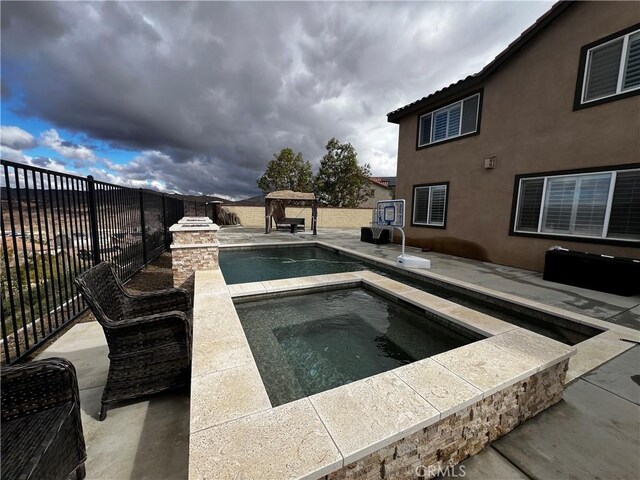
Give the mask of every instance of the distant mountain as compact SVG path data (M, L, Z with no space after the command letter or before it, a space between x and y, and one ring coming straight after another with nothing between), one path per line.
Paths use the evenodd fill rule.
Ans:
M169 196L188 202L193 202L204 203L208 202L219 201L225 204L235 204L236 202L226 199L226 198L209 195L194 195L172 194L168 194Z
M265 200L266 194L261 194L263 195L259 195L252 197L246 198L235 202L234 204L236 205L253 206L264 206L265 204Z

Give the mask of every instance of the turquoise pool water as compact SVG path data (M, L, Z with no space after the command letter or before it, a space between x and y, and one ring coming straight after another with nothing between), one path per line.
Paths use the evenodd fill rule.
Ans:
M323 274L365 270L369 270L446 299L527 329L569 345L574 345L601 332L572 326L569 322L562 322L557 319L530 314L518 309L500 306L454 290L443 287L436 287L399 271L382 268L352 256L316 246L296 246L294 247L264 247L245 249L224 249L220 251L220 265L227 284L243 283Z
M340 255L328 249L313 247L272 247L268 248L232 250L220 250L219 263L227 284L243 283L299 277L305 276L365 270L366 266L353 258Z
M355 288L261 300L237 304L236 308L273 407L283 404L389 370L470 343L476 339L471 333L467 336L442 326L426 318L422 313L390 301L366 289Z

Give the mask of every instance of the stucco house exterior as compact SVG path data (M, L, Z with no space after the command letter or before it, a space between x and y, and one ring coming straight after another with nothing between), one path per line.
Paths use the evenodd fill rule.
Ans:
M558 2L480 72L388 114L388 121L399 125L396 197L407 200L407 244L456 255L542 271L545 251L555 245L574 250L640 259L640 69L640 4L633 2Z
M394 177L370 177L367 187L372 190L373 194L370 198L360 203L359 208L375 208L378 201L386 200L390 200L394 198L394 189L393 184L395 186Z

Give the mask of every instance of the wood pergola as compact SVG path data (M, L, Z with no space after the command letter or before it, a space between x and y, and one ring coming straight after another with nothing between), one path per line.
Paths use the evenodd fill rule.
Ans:
M312 229L313 235L317 235L317 199L313 193L299 192L288 190L270 192L265 198L265 233L271 233L273 219L276 223L276 228L283 226L290 228L291 232L295 233L300 225L304 226L304 218L286 217L286 207L293 204L298 205L310 205L312 210Z

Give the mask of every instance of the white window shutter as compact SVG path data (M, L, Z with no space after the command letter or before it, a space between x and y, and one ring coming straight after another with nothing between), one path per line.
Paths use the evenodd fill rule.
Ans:
M446 193L446 185L440 185L431 187L431 196L430 194L431 205L429 215L429 224L439 226L443 226L445 217Z
M570 232L572 214L574 202L574 195L577 183L575 178L553 178L548 180L543 219L542 226L542 231L551 232Z
M623 90L634 88L640 86L640 32L629 37L628 47L623 86Z
M603 229L608 198L611 174L605 174L603 175L594 175L581 178L579 182L579 190L572 232L578 234L593 236L602 236Z

